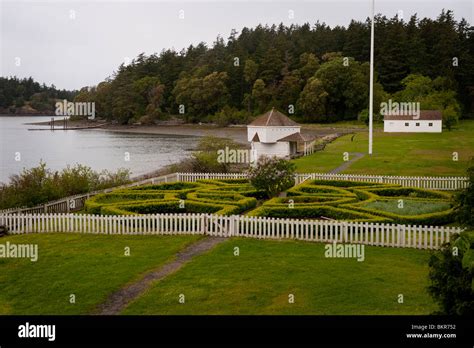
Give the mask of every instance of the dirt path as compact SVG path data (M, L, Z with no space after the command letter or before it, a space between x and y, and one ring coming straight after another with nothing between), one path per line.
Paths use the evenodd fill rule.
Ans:
M342 164L329 172L330 173L334 174L339 173L344 170L346 169L354 162L365 156L365 154L363 153L350 153L350 160Z
M178 270L188 261L194 257L204 253L212 248L226 239L222 237L207 237L192 244L187 247L182 251L178 253L176 259L146 274L139 280L134 283L127 286L110 295L104 303L98 306L95 314L104 315L110 315L119 314L129 303L137 298L149 288L150 288L153 282L162 279Z

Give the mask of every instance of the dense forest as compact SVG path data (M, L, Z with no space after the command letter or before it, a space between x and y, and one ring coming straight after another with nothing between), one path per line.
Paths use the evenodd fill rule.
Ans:
M82 88L74 100L96 102L96 116L123 123L149 123L176 115L190 122L245 123L251 117L265 111L274 106L304 122L329 122L362 118L367 115L369 70L370 20L363 22L354 20L347 26L330 27L323 23L285 26L283 24L242 29L240 33L234 30L226 40L219 36L211 47L201 43L178 52L170 49L151 55L140 54L129 65L121 65L113 75L96 86ZM444 11L435 19L412 17L405 21L397 17L375 16L375 109L377 113L381 101L420 102L422 108L441 109L445 118L470 117L474 112L474 43L473 28L465 20L455 21L452 11Z
M126 123L139 121L146 122L181 114L188 121L213 121L224 124L246 122L249 117L263 112L274 106L306 122L323 122L356 119L368 106L370 20L364 22L352 21L347 27L337 26L332 28L322 23L286 26L258 26L252 29L245 28L239 33L234 30L226 41L219 36L210 48L203 43L178 52L169 49L149 56L141 54L128 65L121 65L113 76L95 87L81 90L76 99L81 101L94 100L98 116ZM443 11L436 20L412 16L408 21L377 15L375 30L375 66L377 81L375 87L375 108L388 98L405 102L420 101L421 107L441 109L446 116L470 115L473 111L474 77L474 42L473 29L465 20L455 21L452 11Z
M50 115L54 113L54 104L59 99L63 99L72 100L78 92L76 91L58 90L54 85L48 86L39 83L35 81L31 77L22 79L15 77L0 77L0 114L45 114Z
M65 99L72 100L78 92L75 91L58 90L54 85L50 86L36 82L31 77L22 79L15 77L0 77L0 114L46 114L50 115L54 113L54 105L57 99Z

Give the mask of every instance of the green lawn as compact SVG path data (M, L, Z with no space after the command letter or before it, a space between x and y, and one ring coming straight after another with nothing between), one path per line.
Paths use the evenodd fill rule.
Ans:
M324 151L294 160L299 172L327 172L344 163L343 158L344 152L352 153L357 152L366 153L364 157L356 161L342 173L363 174L409 175L429 176L433 175L440 176L464 175L470 158L474 156L474 121L470 120L460 121L458 127L451 131L443 130L443 133L421 133L417 134L397 133L384 133L382 129L374 132L373 156L367 155L368 145L368 132L359 132L354 135L346 135L327 145ZM457 152L459 156L459 161L453 161L453 152Z
M415 200L403 199L403 208L400 208L398 200L379 200L365 204L363 207L402 215L412 215L427 214L447 210L451 208L451 204L447 202L435 202Z
M111 293L129 282L137 279L144 272L158 267L173 257L178 251L199 238L194 236L109 236L74 234L30 234L1 238L0 243L38 244L39 257L37 262L32 262L28 259L0 259L0 314L88 314ZM76 304L68 303L70 294L75 294ZM124 256L125 247L130 247L130 256Z
M302 122L302 128L306 129L325 128L323 129L332 128L336 129L340 128L363 129L367 129L367 125L365 123L355 120L351 120L339 121L335 123L329 123L309 124L303 123L305 121L301 120L298 122ZM383 122L374 122L374 128L382 128L383 130Z
M429 252L419 250L372 247L365 247L365 261L359 262L354 259L336 259L324 258L324 244L287 241L263 241L247 239L232 239L218 246L213 250L197 258L176 273L157 283L145 294L125 309L124 314L317 314L325 315L362 314L429 314L436 310L436 306L426 292ZM292 305L288 302L288 294L293 294L296 300ZM404 296L404 304L397 303L399 293ZM180 294L185 295L185 304L178 303ZM234 247L240 247L240 256L234 256Z

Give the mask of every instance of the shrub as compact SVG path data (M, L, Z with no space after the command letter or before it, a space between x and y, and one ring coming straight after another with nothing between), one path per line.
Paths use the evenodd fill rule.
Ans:
M235 108L225 105L220 111L213 115L212 120L218 125L222 127L227 126L231 124L247 124L249 119L249 114L244 110L241 111Z
M196 172L213 173L226 173L231 172L234 167L239 167L239 164L228 163L224 161L219 161L219 151L225 150L226 148L233 149L242 149L243 145L237 143L229 139L218 138L211 136L207 136L201 139L197 147L197 151L193 153L191 157L188 161L190 162L192 171Z
M287 196L289 197L274 198L264 203L265 206L278 205L282 206L297 205L303 204L318 205L331 205L345 203L349 203L358 200L354 198L349 198L333 196Z
M355 196L355 194L347 190L337 187L325 186L321 185L321 186L306 184L300 185L296 187L289 190L288 193L289 196L296 195L309 195L307 194L316 195L326 195L349 196Z
M473 272L474 270L474 238L469 234L465 232L460 235L455 236L450 243L446 243L441 250L434 253L431 257L429 263L430 271L429 275L431 283L428 290L431 295L440 307L440 314L449 315L474 315L474 309ZM457 253L454 252L453 246L457 248Z
M201 179L197 182L204 183L214 185L223 186L221 185L236 184L248 184L251 182L247 179Z
M337 220L365 221L380 222L389 221L389 219L384 219L384 218L340 208L329 206L295 206L294 208L282 207L270 207L264 205L251 212L249 215L254 216L262 216L278 218L291 218L310 219L329 218Z
M456 197L455 201L457 205L455 209L455 218L460 224L469 228L474 228L474 165L467 169L467 173L469 178L469 186L465 189L460 192Z
M375 184L370 182L348 181L350 180L326 180L316 179L311 181L307 184L314 185L322 185L340 187L348 188L349 187L357 187L359 186L364 187L368 186L373 187L379 184ZM388 185L383 185L384 188Z
M383 217L389 219L393 223L405 224L422 225L443 225L449 223L453 221L453 210L451 209L445 211L426 214L412 215L404 215L392 213L371 208L366 208L359 206L355 204L342 205L345 208L369 214L373 216L378 216Z
M217 195L203 194L199 192L194 192L187 195L188 200L197 201L205 203L218 204L222 204L223 202L227 205L234 205L239 207L240 212L248 210L255 207L257 203L256 199L252 197L246 197L238 194L224 195Z
M74 166L68 166L61 171L53 171L47 168L45 162L40 162L39 166L28 169L23 169L20 175L11 175L9 184L2 184L0 187L0 209L15 207L28 207L33 206L72 195L85 193L110 187L118 186L130 182L129 171L125 169L120 169L115 172L104 171L100 172L94 171L89 167L78 164Z
M359 122L362 122L366 124L367 125L369 125L369 113L368 109L362 109L364 110L360 111L357 118ZM374 112L373 115L373 122L380 122L383 120L383 116L379 113L378 112Z
M258 161L257 165L249 170L250 183L256 188L264 192L267 197L273 197L294 185L294 179L295 165L292 163L286 160L274 157L271 158L263 156Z
M458 113L452 105L450 105L445 109L443 110L442 115L443 123L445 127L448 131L451 131L454 125L455 126L458 122L459 118Z
M195 189L201 186L197 183L179 182L176 182L172 183L168 183L152 185L139 186L128 189L132 191L135 190L143 191L147 190L156 191L156 190L163 191L163 190L170 191L180 191L186 189Z

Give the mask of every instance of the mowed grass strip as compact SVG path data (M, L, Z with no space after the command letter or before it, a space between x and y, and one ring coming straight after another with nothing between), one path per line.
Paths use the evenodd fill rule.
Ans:
M437 309L426 290L429 252L420 250L372 247L365 247L365 261L359 263L356 259L324 258L324 244L292 241L266 241L247 239L231 239L204 255L199 256L176 273L157 283L142 296L125 309L123 314L192 314L269 314L310 315L429 314ZM289 294L294 294L295 303L289 304ZM234 256L234 247L239 247L240 255ZM185 303L179 303L180 294L185 295ZM398 303L398 297L402 293L404 303Z
M201 237L193 236L110 236L58 233L60 234L33 234L4 237L0 239L1 244L8 242L18 244L38 244L39 261L33 262L27 259L0 258L0 314L19 314L23 315L46 314L87 314L94 310L95 306L104 301L109 294L130 282L138 279L144 272L156 268L175 257L176 253ZM75 305L69 302L71 293L75 295ZM125 247L130 248L130 256L125 256Z
M359 152L367 154L353 163L341 173L359 174L427 176L464 176L469 163L469 159L474 156L474 120L464 120L452 131L445 130L441 133L385 133L381 130L374 132L373 156L367 155L368 147L368 132L358 132L354 136L349 134L341 137L326 146L325 150L294 160L298 172L327 172L345 163L342 155L346 152L351 153ZM454 151L458 156L458 161L453 160Z

